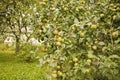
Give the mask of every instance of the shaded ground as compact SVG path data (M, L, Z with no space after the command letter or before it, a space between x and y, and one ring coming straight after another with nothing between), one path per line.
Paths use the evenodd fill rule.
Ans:
M41 68L36 65L39 63L27 63L23 61L22 61L13 54L13 52L0 52L0 80L47 80L47 74L49 70L50 69L46 66L45 66Z

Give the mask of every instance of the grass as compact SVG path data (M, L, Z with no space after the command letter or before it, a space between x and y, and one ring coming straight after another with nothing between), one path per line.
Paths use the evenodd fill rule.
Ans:
M31 63L27 63L24 61L22 61L13 54L13 52L9 52L5 51L7 52L1 52L0 50L0 80L51 80L47 78L49 71L50 68L47 66L39 67L37 62Z

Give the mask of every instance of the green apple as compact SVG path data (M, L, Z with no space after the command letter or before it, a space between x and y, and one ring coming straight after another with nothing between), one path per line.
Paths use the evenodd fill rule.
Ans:
M78 62L78 58L74 58L73 60L74 62Z
M96 29L97 27L97 25L93 24L91 25L91 29Z
M54 30L53 33L53 34L57 35L59 33L58 30Z
M58 46L61 46L61 42L57 41L59 42L56 42L57 47Z
M57 65L57 69L60 69L62 67L58 66Z
M117 38L118 36L118 31L116 31L112 33L113 38Z
M63 76L63 73L60 71L58 71L58 75L61 76Z
M89 63L91 63L91 60L89 59L86 61Z
M85 33L83 32L81 32L80 35L80 37L85 37Z
M102 13L101 12L100 17L104 17L104 14Z

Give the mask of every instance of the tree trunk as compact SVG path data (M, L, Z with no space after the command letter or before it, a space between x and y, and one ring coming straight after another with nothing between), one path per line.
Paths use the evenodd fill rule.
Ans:
M16 56L19 52L20 50L20 45L19 38L16 38L16 43L15 52Z

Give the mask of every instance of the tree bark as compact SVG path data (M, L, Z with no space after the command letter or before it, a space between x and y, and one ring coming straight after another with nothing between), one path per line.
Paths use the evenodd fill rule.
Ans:
M16 38L16 43L15 47L16 45L15 50L15 54L17 55L19 53L20 49L20 44L19 40L20 42L19 38Z

